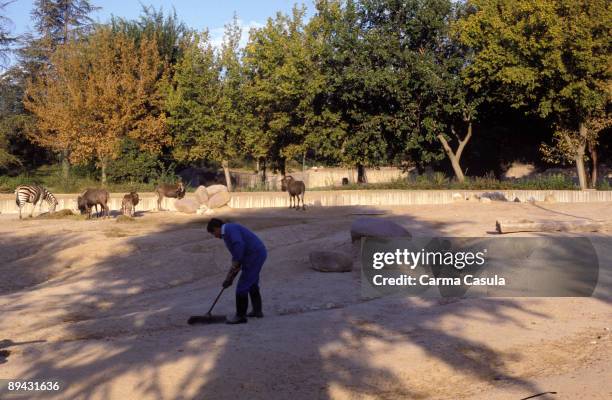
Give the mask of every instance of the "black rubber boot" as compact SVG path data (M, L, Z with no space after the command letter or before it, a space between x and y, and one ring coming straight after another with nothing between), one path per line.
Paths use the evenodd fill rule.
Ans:
M248 307L248 293L241 294L236 294L236 315L231 318L227 318L226 323L229 324L239 324L247 322L246 314Z
M262 305L262 300L258 285L253 285L250 290L249 293L252 305L252 311L246 315L249 317L263 318Z

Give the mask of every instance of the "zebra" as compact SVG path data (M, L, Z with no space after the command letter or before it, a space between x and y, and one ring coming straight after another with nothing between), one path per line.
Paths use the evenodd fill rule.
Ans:
M25 203L32 203L33 207L29 217L32 217L37 202L39 204L39 213L42 213L42 205L45 200L49 206L49 210L52 214L54 212L58 202L54 195L48 190L42 186L38 185L22 185L15 188L16 199L16 203L19 209L19 218L22 219L22 209L25 205Z

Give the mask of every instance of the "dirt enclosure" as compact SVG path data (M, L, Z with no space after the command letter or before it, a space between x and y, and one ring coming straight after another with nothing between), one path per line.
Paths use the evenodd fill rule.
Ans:
M205 233L206 218L169 212L143 213L132 221L120 223L115 220L18 220L15 215L0 215L0 378L35 379L60 379L67 387L60 395L31 395L27 398L86 399L327 399L381 398L396 399L518 399L544 392L556 392L535 399L608 399L612 397L612 342L611 337L612 233L590 234L600 261L599 286L593 298L519 298L427 300L397 295L368 301L360 298L359 272L336 274L315 272L309 266L308 255L314 248L353 252L348 229L356 214L376 211L406 227L414 235L492 236L496 218L600 219L612 215L612 203L534 205L522 203L461 204L401 207L380 209L357 207L311 208L304 212L281 209L253 210L226 210L215 214L253 228L264 240L270 252L261 279L265 318L242 325L187 326L187 316L204 313L217 293L231 260L222 242ZM223 295L214 313L233 313L233 287Z

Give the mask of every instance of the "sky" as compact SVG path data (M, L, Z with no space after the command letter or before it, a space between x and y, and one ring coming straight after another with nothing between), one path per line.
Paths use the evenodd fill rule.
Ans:
M140 15L142 4L153 5L157 10L162 6L164 11L175 9L179 18L190 27L199 30L209 29L213 44L219 44L222 38L224 25L232 20L235 11L243 28L243 45L247 38L249 28L262 26L266 22L267 18L275 15L278 10L288 14L295 3L307 5L307 16L312 15L313 0L195 0L98 0L91 0L92 4L103 8L92 15L93 19L99 22L105 22L109 20L111 15L134 19ZM5 7L6 16L12 21L12 34L22 34L32 30L33 26L30 16L33 0L16 0Z

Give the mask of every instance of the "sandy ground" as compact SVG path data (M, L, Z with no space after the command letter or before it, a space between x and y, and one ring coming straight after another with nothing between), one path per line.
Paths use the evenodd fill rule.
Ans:
M204 229L205 218L167 212L141 214L136 222L55 220L17 220L14 215L0 215L0 378L49 380L60 379L67 387L60 395L30 395L26 398L87 399L325 399L398 398L417 399L520 399L543 392L556 392L535 399L612 399L612 295L612 237L608 234L590 234L601 262L600 284L593 298L520 298L427 300L396 295L367 301L360 298L359 273L325 274L310 270L307 256L313 248L352 252L348 228L356 213L372 211L376 208L337 207L299 212L284 209L225 211L218 214L254 229L268 245L269 257L262 273L265 318L241 326L213 325L192 327L185 324L188 315L204 313L219 290L230 260L222 242L209 236ZM567 219L611 216L611 203L534 205L511 203L474 204L468 203L443 206L419 206L376 209L417 235L490 236L496 217ZM232 290L221 298L215 314L232 314L234 302Z

